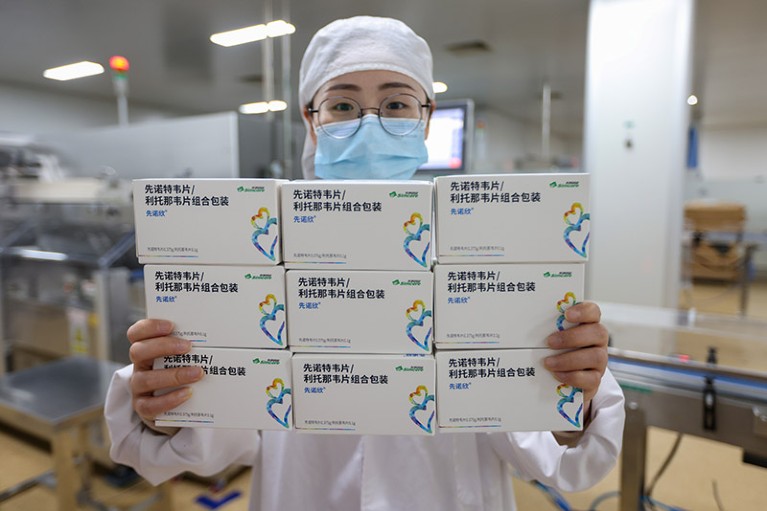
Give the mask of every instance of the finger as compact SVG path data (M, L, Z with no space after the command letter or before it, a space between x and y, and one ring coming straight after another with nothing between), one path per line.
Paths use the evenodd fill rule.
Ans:
M601 319L601 310L595 302L585 301L574 305L565 311L565 318L568 322L575 323L598 323Z
M598 370L603 373L607 363L608 358L607 351L603 348L584 348L563 353L544 358L544 366L549 370L553 372L563 372L583 370Z
M606 328L600 323L591 323L587 324L582 324L568 329L551 334L546 340L548 346L553 349L574 349L593 346L606 347L609 339L609 335Z
M166 320L156 319L142 319L130 326L127 332L128 340L132 343L156 337L159 337L169 335L172 331L174 326L172 322Z
M192 346L191 341L184 339L172 337L159 337L133 343L130 347L129 352L130 358L134 365L134 370L148 370L152 368L154 359L166 356L179 355L189 352Z
M133 403L134 409L143 419L149 420L153 420L159 415L175 408L190 398L192 394L192 390L188 387L184 387L160 396L144 396L135 398Z
M200 380L204 374L203 370L199 367L188 367L168 369L161 369L134 373L130 382L132 394L135 396L150 394L156 391L190 384Z

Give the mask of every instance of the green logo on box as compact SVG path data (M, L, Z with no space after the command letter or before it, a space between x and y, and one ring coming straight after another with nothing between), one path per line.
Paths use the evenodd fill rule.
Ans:
M548 278L571 278L572 276L572 272L567 271L564 271L555 273L547 272L543 273L543 277Z
M399 193L395 191L393 191L388 194L392 198L418 198L420 192L416 191L408 191Z
M421 280L417 279L411 279L406 281L402 281L398 279L392 280L392 284L396 286L420 286L421 284Z
M398 372L404 372L402 371L411 372L423 372L425 367L421 366L413 366L405 367L400 365L394 369Z
M238 192L254 192L258 193L266 191L264 186L254 186L256 185L248 187L243 186L239 186L237 189Z
M255 358L251 361L255 365L279 365L280 363L279 359L266 359Z
M581 182L577 181L571 181L559 182L553 181L548 185L552 188L579 188Z
M270 280L272 279L272 275L268 274L259 274L257 275L249 273L244 276L245 279L250 280Z

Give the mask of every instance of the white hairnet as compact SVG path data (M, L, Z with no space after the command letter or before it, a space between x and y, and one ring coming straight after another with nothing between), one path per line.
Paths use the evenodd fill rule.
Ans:
M302 109L309 103L323 84L332 79L351 72L373 70L387 70L401 73L417 81L423 88L429 98L433 99L432 55L428 44L405 24L395 19L365 16L359 16L332 22L318 31L311 40L305 52L301 63L299 82L299 102ZM315 147L309 133L310 127L304 118L307 129L302 161L304 177L311 180L314 176L314 161Z

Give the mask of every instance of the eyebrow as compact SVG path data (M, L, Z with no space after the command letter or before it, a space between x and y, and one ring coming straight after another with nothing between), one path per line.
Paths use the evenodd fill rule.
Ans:
M346 90L361 91L362 88L354 84L345 83L336 84L331 86L326 89L328 91L342 90Z
M347 83L338 83L340 84L335 84L327 88L326 91L348 90L357 91L362 91L361 87L355 84ZM378 90L385 90L397 88L406 88L415 91L413 87L406 83L402 82L388 82L378 86Z
M406 83L400 82L386 82L388 83L381 84L378 88L379 90L383 90L395 88L406 88L415 91L413 87Z

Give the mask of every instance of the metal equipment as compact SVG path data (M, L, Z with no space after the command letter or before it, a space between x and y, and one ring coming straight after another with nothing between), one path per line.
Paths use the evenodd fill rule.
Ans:
M744 462L767 467L767 335L767 322L742 318L630 305L606 304L602 303L602 321L610 332L611 342L609 367L623 389L626 399L626 424L623 441L620 510L625 511L643 509L647 429L654 426L729 444L742 448Z
M128 344L125 340L125 331L136 315L133 311L137 305L131 303L131 274L138 268L134 247L132 210L126 183L92 179L47 182L15 182L11 194L1 201L0 240L0 347L4 356L16 369L74 354L86 354L99 359L128 363Z
M108 508L95 500L91 494L93 459L96 447L90 439L89 427L96 425L102 420L106 394L113 372L120 368L119 364L83 357L69 357L54 362L17 372L0 378L0 422L49 441L52 447L53 470L17 484L12 488L0 488L0 503L40 484L55 486L59 511L75 511L81 505L103 510ZM161 504L161 509L172 509L172 497L167 484L160 487L147 506L156 501Z

